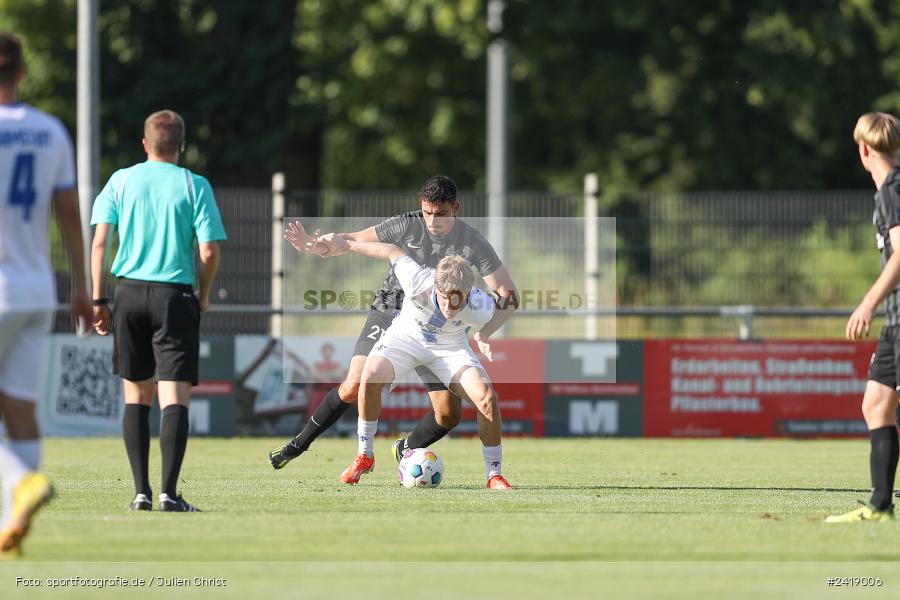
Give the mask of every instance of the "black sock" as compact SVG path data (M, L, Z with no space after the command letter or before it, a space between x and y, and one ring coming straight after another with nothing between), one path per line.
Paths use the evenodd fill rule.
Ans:
M436 421L434 412L430 411L420 419L412 433L405 440L405 449L427 448L448 434L450 430L439 425Z
M162 458L162 493L168 494L173 500L176 496L178 478L185 453L189 430L188 409L185 405L169 405L162 411L163 415L160 429L159 440Z
M137 404L126 404L124 409L123 426L123 437L133 476L136 494L145 494L149 497L152 493L150 487L148 477L150 436L149 425L150 406Z
M892 504L891 500L896 471L900 454L900 442L898 442L898 433L895 424L876 429L870 430L871 446L870 463L873 491L870 503L878 510L887 510Z
M350 404L343 402L339 395L339 386L335 386L326 395L298 435L288 444L287 451L294 456L298 456L307 450L313 441L338 421L348 409Z

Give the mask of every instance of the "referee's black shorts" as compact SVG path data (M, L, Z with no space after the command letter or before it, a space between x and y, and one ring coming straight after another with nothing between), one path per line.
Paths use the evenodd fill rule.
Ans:
M876 349L872 356L867 380L872 380L894 389L900 388L900 381L898 381L898 364L900 364L900 326L884 326L883 328Z
M164 381L190 382L193 386L198 383L200 314L199 302L190 285L160 283L126 279L121 279L117 287L113 314L114 336L113 372L128 380L141 381L153 378Z

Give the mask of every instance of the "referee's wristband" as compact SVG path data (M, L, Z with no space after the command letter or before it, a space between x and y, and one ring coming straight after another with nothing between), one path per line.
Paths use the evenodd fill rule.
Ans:
M95 306L105 306L109 304L108 298L104 297L105 298L93 299L92 301L92 305Z

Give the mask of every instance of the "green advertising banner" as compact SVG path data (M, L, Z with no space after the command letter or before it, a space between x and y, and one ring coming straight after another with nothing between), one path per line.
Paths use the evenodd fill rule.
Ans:
M616 436L629 437L643 435L643 341L567 341L553 340L546 342L545 436Z

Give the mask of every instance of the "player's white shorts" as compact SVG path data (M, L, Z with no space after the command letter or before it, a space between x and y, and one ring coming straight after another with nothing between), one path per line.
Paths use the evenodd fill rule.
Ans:
M444 346L427 343L415 335L404 332L392 325L382 336L368 356L382 356L391 363L395 372L394 382L400 382L417 366L422 365L428 367L447 388L453 378L462 369L469 366L484 370L481 362L469 346Z
M52 314L43 310L35 312L0 312L0 391L17 399L35 402L40 394L43 373L37 371L48 346Z

